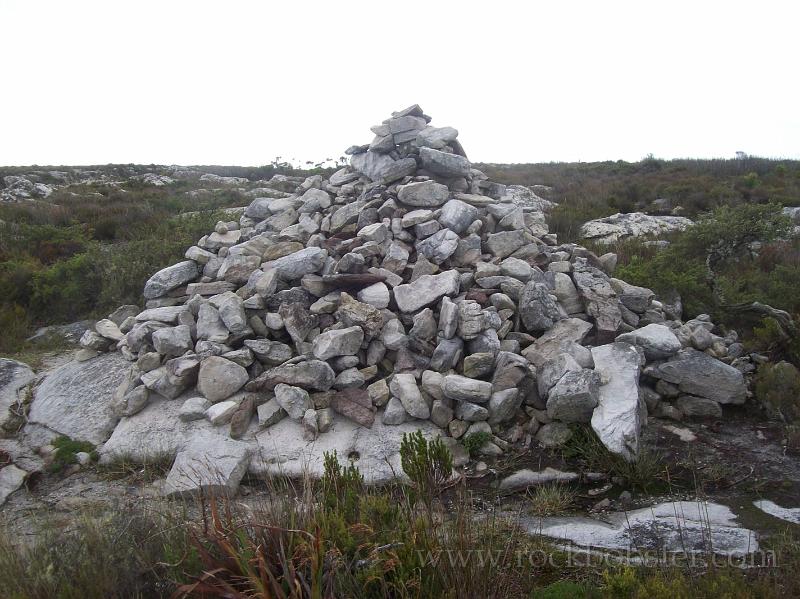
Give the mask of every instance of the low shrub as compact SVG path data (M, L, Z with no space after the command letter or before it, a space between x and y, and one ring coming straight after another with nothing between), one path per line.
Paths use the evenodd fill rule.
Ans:
M480 449L483 446L492 439L492 435L485 431L476 432L465 435L462 441L462 445L471 457L475 457Z
M77 463L77 453L84 452L90 454L95 461L98 457L93 444L84 441L74 440L67 436L60 436L51 443L55 449L52 455L52 460L48 466L48 470L53 473L59 472L67 466L71 464Z
M767 363L760 365L755 380L755 393L757 398L766 411L769 417L778 420L788 423L800 422L800 369L787 362L783 361L776 364Z
M62 526L45 519L33 542L22 543L8 532L0 531L0 596L10 599L99 599L133 597L168 597L176 582L182 580L182 570L199 572L194 551L189 544L186 529L171 518L139 508L117 510L104 514L88 513L74 514L69 526Z
M413 433L405 433L401 443L400 452L402 469L411 481L416 495L429 509L433 499L443 485L452 477L453 465L452 454L439 437L429 441L425 437L421 431L417 430Z

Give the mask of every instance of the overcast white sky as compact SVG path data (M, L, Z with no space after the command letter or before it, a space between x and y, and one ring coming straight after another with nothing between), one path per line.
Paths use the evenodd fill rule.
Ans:
M800 1L545 2L408 0L399 1L173 1L0 0L0 165L132 163L261 165L278 156L312 161L338 157L347 146L371 141L370 127L403 107L418 102L438 126L455 126L472 161L507 162L638 160L650 152L659 157L732 157L737 150L772 157L800 157Z

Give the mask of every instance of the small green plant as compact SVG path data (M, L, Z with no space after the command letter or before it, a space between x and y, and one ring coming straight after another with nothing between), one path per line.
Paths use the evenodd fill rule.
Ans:
M419 431L404 434L401 444L400 451L402 469L410 479L415 490L419 497L429 508L434 497L445 482L452 477L453 462L451 453L439 437L430 441Z
M573 505L576 495L575 491L564 485L560 484L546 484L534 488L528 495L530 502L530 509L533 514L540 517L557 515L565 512Z
M322 481L323 504L327 510L340 514L347 520L354 521L357 514L359 502L364 486L363 476L353 463L343 468L338 459L337 453L334 449L333 453L325 452L324 457L324 472Z
M466 435L463 440L462 443L465 449L471 457L475 457L480 448L490 441L492 437L491 434L485 431L481 431Z
M93 445L90 442L74 440L67 436L60 436L53 441L53 445L55 449L52 456L52 460L47 469L52 473L56 473L61 471L67 466L71 464L77 463L77 453L83 452L88 453L92 456L93 461L96 461L98 457Z

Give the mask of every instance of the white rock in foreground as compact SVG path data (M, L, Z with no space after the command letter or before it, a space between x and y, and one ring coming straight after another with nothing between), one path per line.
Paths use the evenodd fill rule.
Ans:
M612 452L621 456L630 461L638 455L642 416L640 411L639 386L639 374L640 354L631 344L618 342L592 348L591 352L595 365L595 370L600 373L603 383L600 387L598 404L592 415L591 426L605 446Z
M665 503L628 512L619 512L603 515L604 521L586 517L576 517L531 519L523 523L530 533L569 541L579 546L624 551L664 551L668 553L713 553L719 555L745 555L758 551L759 547L755 532L737 525L735 514L727 506L699 501L681 501Z
M772 516L794 524L800 524L800 508L784 508L769 500L758 500L753 502L754 506Z

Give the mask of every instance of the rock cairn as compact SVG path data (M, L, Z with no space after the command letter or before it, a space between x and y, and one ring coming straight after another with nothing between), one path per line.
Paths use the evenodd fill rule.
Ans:
M616 255L599 256L573 244L560 244L546 226L546 202L525 188L494 183L471 165L453 127L434 127L417 104L372 127L373 142L347 149L351 164L325 179L318 175L303 180L278 176L243 212L238 221L220 223L186 252L185 260L155 273L145 285L146 310L124 305L82 337L82 359L116 349L134 364L114 397L121 417L142 411L153 394L182 399L181 418L229 426L231 437L240 438L255 417L263 428L291 417L307 440L328 432L337 414L370 428L378 417L385 426L429 419L455 440L477 431L491 434L481 452L495 456L513 443L534 437L546 447L561 444L570 436L569 422L590 423L608 449L630 459L639 451L640 432L649 412L673 418L721 415L721 405L746 401L745 372L753 368L733 333L722 337L706 316L683 324L679 306L657 301L652 291L612 278Z

